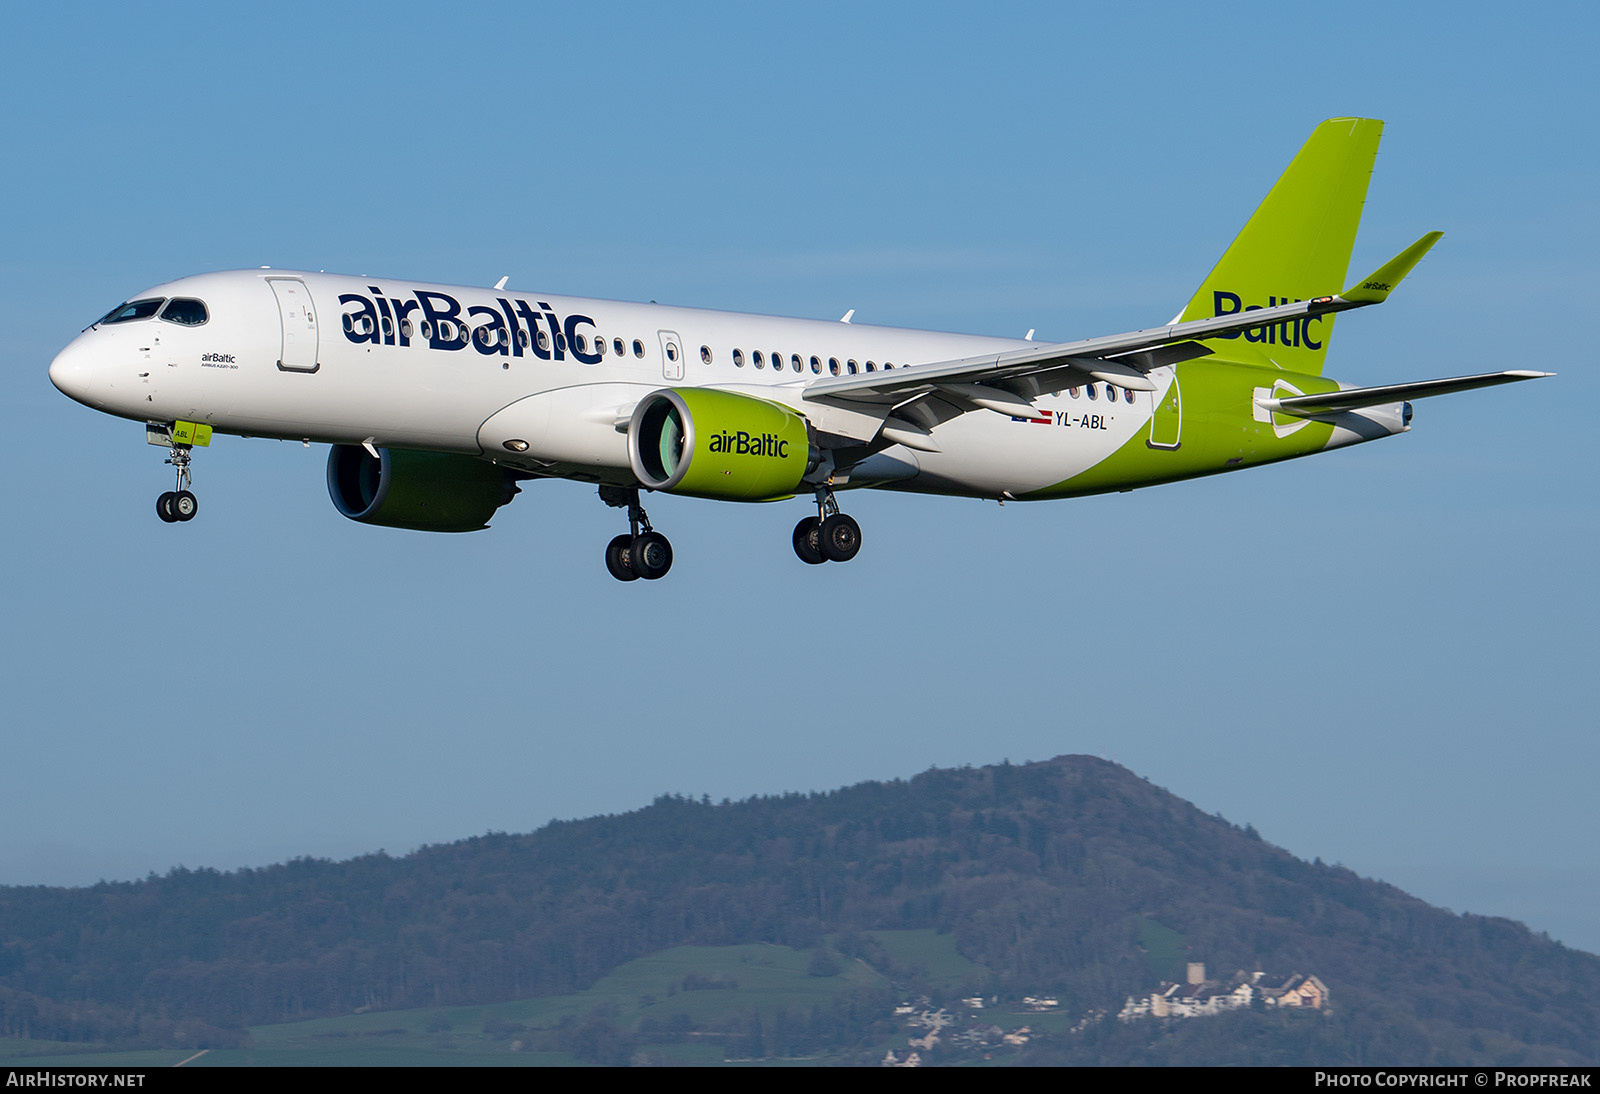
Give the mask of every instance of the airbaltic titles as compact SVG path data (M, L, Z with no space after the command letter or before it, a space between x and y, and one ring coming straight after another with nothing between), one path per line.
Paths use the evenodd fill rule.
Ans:
M410 346L413 329L411 314L421 312L416 330L434 350L458 351L470 345L481 354L520 357L526 353L543 360L565 361L567 354L586 365L601 362L604 353L589 350L590 344L600 348L596 336L579 330L586 325L593 332L594 319L576 313L561 320L548 302L497 298L500 309L475 304L463 309L459 300L444 292L426 289L413 290L413 300L385 296L378 286L368 286L372 298L348 292L338 297L344 313L341 325L346 339L353 343Z

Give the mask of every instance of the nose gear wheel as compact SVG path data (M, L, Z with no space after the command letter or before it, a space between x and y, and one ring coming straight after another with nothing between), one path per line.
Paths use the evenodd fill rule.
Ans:
M198 511L198 502L196 496L189 488L191 484L190 466L192 449L190 444L171 444L170 456L163 462L175 468L175 490L162 493L157 499L156 510L158 517L165 523L186 522L194 518Z

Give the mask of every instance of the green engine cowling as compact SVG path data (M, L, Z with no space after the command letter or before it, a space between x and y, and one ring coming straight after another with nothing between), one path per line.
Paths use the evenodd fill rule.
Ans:
M494 512L519 492L514 478L504 469L465 455L379 448L376 458L362 446L334 445L329 456L327 473L329 493L337 509L348 518L368 524L438 532L465 532L483 529Z
M642 484L654 490L723 500L761 501L794 495L811 462L806 419L780 404L735 393L702 388L659 389L638 402L628 427L628 448L632 470Z

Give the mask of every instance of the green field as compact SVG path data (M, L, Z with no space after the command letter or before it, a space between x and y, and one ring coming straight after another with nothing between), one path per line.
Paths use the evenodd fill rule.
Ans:
M915 972L936 990L954 992L967 986L982 983L987 971L960 955L956 949L954 935L931 930L869 931L870 936L882 946L895 966Z
M890 981L863 961L831 954L837 973L814 976L813 953L775 945L681 946L624 964L583 992L490 1005L375 1012L251 1028L251 1048L210 1050L185 1066L569 1066L581 1062L569 1053L539 1048L562 1022L598 1021L635 1034L644 1042L635 1053L655 1061L721 1065L755 1014L769 1031L782 1011L809 1013L815 1005L826 1008L857 987L893 988ZM894 965L944 989L979 980L985 971L957 954L952 936L921 930L870 932ZM195 1055L191 1050L106 1051L104 1046L0 1039L0 1064L162 1067Z
M1140 942L1152 973L1158 980L1175 982L1182 981L1187 957L1187 946L1183 935L1148 918L1140 918Z

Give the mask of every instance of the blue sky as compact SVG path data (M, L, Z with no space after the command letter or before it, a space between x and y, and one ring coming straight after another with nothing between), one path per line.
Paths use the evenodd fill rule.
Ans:
M583 6L192 6L31 6L8 15L0 240L8 441L0 679L8 705L0 779L0 883L84 883L184 865L229 868L306 855L343 857L641 806L661 791L736 797L1075 752L1103 755L1303 856L1335 861L1457 910L1514 916L1573 945L1600 952L1600 749L1595 728L1597 482L1594 454L1596 265L1594 8L1400 5L1358 19L1273 6ZM1446 237L1388 305L1340 320L1328 372L1369 384L1508 368L1554 369L1559 379L1420 402L1412 434L1298 463L1112 497L1027 506L853 493L866 547L849 566L803 567L787 541L802 504L745 507L661 497L650 510L677 550L668 580L623 586L606 577L600 552L620 519L579 484L533 484L481 534L436 537L346 522L327 501L322 448L221 437L195 461L200 519L167 527L151 511L170 476L137 425L93 414L48 385L48 360L88 322L145 286L187 273L263 264L631 299L890 324L1065 339L1147 326L1177 311L1317 120L1349 113L1388 120L1353 266L1368 270L1433 227Z

